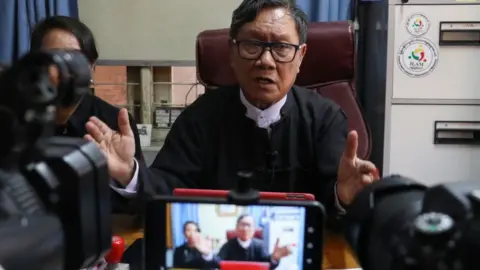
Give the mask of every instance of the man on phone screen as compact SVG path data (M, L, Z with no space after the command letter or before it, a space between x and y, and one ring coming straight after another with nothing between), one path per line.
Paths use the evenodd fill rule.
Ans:
M239 84L208 91L183 111L172 126L162 148L149 169L140 168L139 175L145 197L161 194L171 194L174 188L220 189L227 190L235 188L238 171L252 171L256 180L251 182L253 188L261 191L311 193L325 206L330 217L341 217L346 207L365 186L379 179L374 164L357 157L358 135L355 131L349 131L347 117L341 108L332 101L311 90L294 85L307 49L307 33L308 23L306 14L288 0L244 0L233 13L229 40L230 64ZM95 120L88 124L90 139L101 145L111 145L111 136L103 136L112 133L107 126ZM116 153L135 140L123 140L125 145L107 149L106 155L109 162L118 162L117 167L124 168L134 160L133 154L122 160L115 160ZM122 136L131 136L131 133L125 132ZM132 171L125 171L124 175L130 175Z
M199 241L196 248L202 254L208 268L220 268L220 261L236 261L259 262L265 262L270 264L270 269L275 269L278 265L280 260L292 253L290 245L280 246L278 238L271 254L269 254L262 239L253 238L256 230L254 218L248 214L244 214L239 216L236 223L236 237L229 240L220 248L218 254L214 255L207 241Z

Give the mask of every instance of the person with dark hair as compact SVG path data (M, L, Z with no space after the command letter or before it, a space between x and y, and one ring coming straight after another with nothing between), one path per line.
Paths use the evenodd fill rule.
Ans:
M138 188L138 163L144 161L137 128L135 122L125 109L120 109L91 94L87 94L79 98L75 105L70 107L58 107L56 120L57 128L57 136L84 137L95 142L87 132L97 125L91 123L106 123L107 127L102 127L105 132L101 135L110 139L109 143L98 143L99 147L106 153L109 172L112 179L111 186L114 191L112 195L113 212L128 213L135 213L139 210L135 199ZM99 56L97 50L94 37L90 29L78 19L62 16L53 16L45 19L36 25L31 35L31 51L55 49L76 50L81 51L90 62L92 72ZM120 143L124 146L113 153L110 148Z
M201 268L205 266L205 261L202 256L200 252L197 247L201 241L207 243L208 239L202 239L201 231L197 223L192 221L188 221L184 223L183 228L184 235L186 240L185 243L175 248L174 254L173 265L174 268L192 269ZM210 250L211 248L211 242L210 244Z
M236 76L238 85L208 91L183 111L176 120L149 171L158 192L168 193L177 188L230 189L236 186L238 171L252 171L256 180L251 182L252 188L264 191L313 193L318 201L323 203L332 218L344 213L345 208L366 185L378 179L375 164L357 157L358 133L348 130L347 116L338 105L315 92L293 85L307 50L307 18L304 12L286 0L244 0L233 13L230 29L230 64Z

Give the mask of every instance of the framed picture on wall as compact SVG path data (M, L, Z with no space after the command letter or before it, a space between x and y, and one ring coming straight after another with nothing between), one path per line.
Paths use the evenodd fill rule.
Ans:
M239 211L238 207L235 205L217 205L216 207L216 211L217 215L222 217L237 216Z

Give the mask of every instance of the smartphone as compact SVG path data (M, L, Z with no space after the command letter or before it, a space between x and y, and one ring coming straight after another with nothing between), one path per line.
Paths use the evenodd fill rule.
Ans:
M231 269L286 270L321 269L322 265L325 215L324 207L316 201L283 200L261 200L255 204L246 206L227 203L227 198L187 197L170 197L158 197L147 203L144 225L144 243L145 269Z
M225 190L215 190L193 189L188 189L178 188L173 190L173 196L194 197L227 197L229 191ZM301 200L314 201L316 197L312 194L306 193L293 193L271 192L260 192L260 196L262 200Z

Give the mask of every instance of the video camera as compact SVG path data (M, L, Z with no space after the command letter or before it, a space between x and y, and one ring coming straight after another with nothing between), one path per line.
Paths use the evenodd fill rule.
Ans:
M348 213L345 217L345 226L346 238L356 253L362 268L366 270L467 270L480 269L480 261L476 258L480 244L480 184L473 182L462 182L442 184L428 188L410 179L400 176L391 176L366 187L355 199L348 209Z
M89 62L80 52L55 50L29 53L0 74L0 124L2 131L0 148L0 269L11 270L22 269L76 269L85 268L93 265L100 260L111 247L111 223L110 216L109 179L106 160L95 144L82 139L58 137L53 137L55 126L55 106L75 106L82 96L88 93L91 78Z

